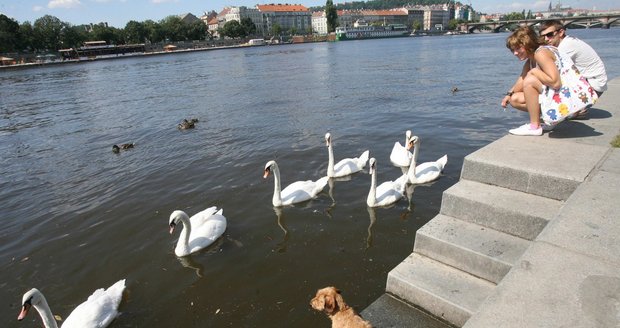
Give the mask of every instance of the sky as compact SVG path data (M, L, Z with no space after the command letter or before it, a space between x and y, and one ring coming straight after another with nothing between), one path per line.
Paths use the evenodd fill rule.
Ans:
M141 22L149 19L158 21L168 16L191 13L199 17L204 13L214 10L219 13L225 6L242 6L253 7L257 4L282 3L301 4L307 7L320 6L325 4L325 0L269 0L263 1L251 0L106 0L0 0L0 13L5 15L15 20L20 24L26 21L33 23L37 19L45 15L52 15L63 21L76 25L105 22L112 26L123 29L130 20ZM486 13L501 13L518 12L532 10L533 12L545 10L549 5L550 1L555 5L558 0L527 0L516 1L506 0L459 0L463 3L471 4L476 11ZM620 9L620 2L616 0L563 0L562 5L574 8L603 10ZM343 3L346 1L333 0L334 4Z

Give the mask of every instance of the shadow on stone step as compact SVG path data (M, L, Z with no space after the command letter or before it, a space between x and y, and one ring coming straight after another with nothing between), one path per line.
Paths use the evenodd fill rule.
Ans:
M454 328L453 326L441 321L426 313L414 307L407 304L388 294L384 294L361 312L361 316L366 320L370 321L374 328Z

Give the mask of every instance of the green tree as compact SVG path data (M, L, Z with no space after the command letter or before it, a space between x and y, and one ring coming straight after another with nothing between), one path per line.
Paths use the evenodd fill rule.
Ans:
M186 24L182 21L180 17L172 15L163 19L160 23L166 39L166 41L171 41L173 42L178 41L182 41L186 40L187 31Z
M452 31L457 29L459 22L459 21L455 19L451 19L448 23L448 30Z
M144 26L147 40L152 43L157 43L163 41L165 38L165 34L163 30L163 29L159 23L152 20L147 20L145 21L144 22Z
M205 40L205 39L207 35L207 26L201 21L195 21L188 24L185 25L187 25L186 30L186 38L189 40Z
M412 27L411 25L412 29L412 30L417 31L421 30L422 26L422 24L419 20L415 20L414 22L413 20Z
M36 39L34 34L34 30L32 24L28 21L21 23L19 30L19 35L20 37L19 42L18 49L23 51L28 50L32 50L36 49Z
M280 36L282 32L282 28L279 24L275 23L272 26L271 31L273 36Z
M56 16L46 15L34 21L33 30L36 42L35 49L44 50L50 50L57 51L61 46L60 38L64 24Z
M222 31L221 35L226 36L230 38L236 38L245 37L245 32L243 28L239 22L235 20L232 20L225 23L222 29Z
M336 7L334 7L333 2L332 0L327 0L325 8L325 14L327 22L327 29L328 33L334 32L336 27L338 26L338 19Z
M79 47L83 45L84 41L88 40L88 34L86 30L86 25L76 26L72 26L71 24L65 23L62 32L61 39L61 43L63 48L75 48Z
M0 52L12 52L18 50L21 42L20 37L20 27L18 22L0 13Z
M109 44L119 44L124 43L123 38L120 31L113 27L109 27L102 23L93 25L92 30L89 35L89 40L94 41L105 41Z
M131 20L126 25L124 29L125 33L125 41L128 43L143 43L148 37L147 30L144 23Z
M256 26L249 17L245 17L241 19L240 23L245 32L246 36L251 35L255 35L257 29Z

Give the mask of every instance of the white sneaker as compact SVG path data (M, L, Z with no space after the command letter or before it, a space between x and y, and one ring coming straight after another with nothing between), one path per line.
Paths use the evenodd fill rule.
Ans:
M541 136L543 131L540 125L537 129L531 129L530 127L530 123L527 123L517 128L509 130L509 133L514 135L523 136Z
M541 123L540 126L542 129L542 131L549 132L547 131L552 131L557 125L559 123L554 124L551 124Z

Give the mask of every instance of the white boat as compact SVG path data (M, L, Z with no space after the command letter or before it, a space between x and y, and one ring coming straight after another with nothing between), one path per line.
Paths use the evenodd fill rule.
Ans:
M362 39L377 38L406 37L410 35L410 33L405 25L401 24L391 24L384 26L370 26L362 20L355 21L354 27L337 27L335 31L337 41Z

